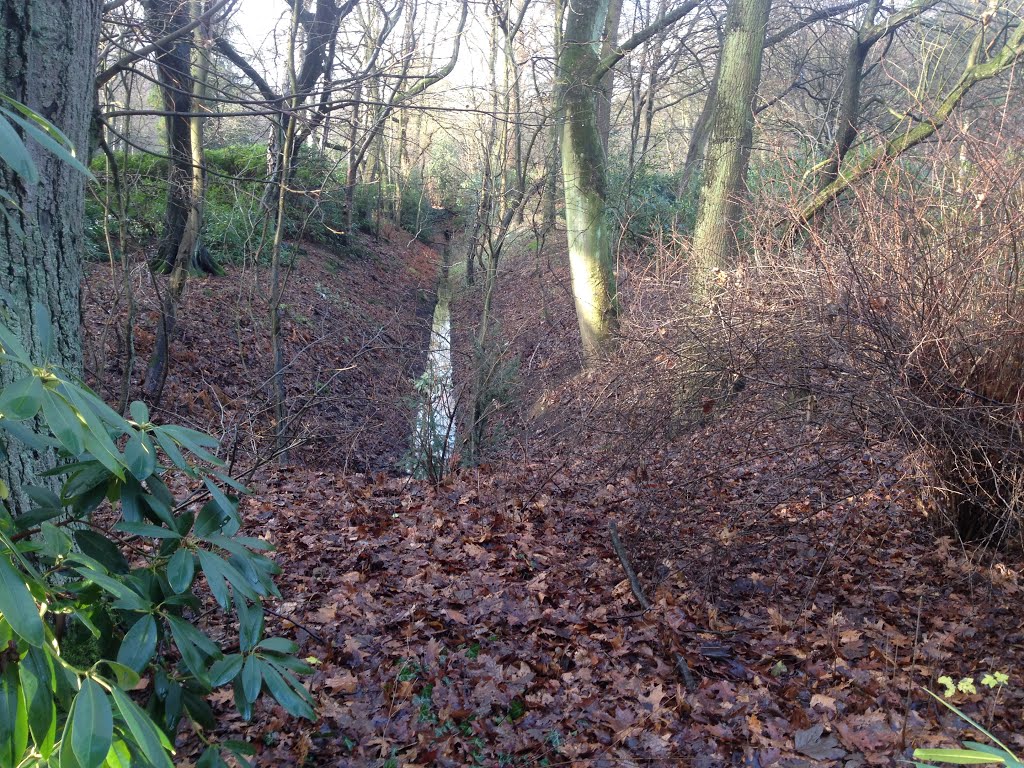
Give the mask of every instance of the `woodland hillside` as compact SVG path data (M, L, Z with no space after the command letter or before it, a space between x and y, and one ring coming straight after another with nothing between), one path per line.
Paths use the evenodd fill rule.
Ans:
M1018 0L573 0L7 0L0 60L0 768L176 766L769 766L1024 765L1024 582L1024 312L1020 56L1024 55L1024 8Z

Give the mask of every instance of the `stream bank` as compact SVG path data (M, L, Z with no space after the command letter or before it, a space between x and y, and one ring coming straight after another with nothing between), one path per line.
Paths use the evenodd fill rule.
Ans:
M409 382L423 371L431 296L438 274L438 251L401 230L385 229L380 239L360 235L345 254L309 242L296 245L282 306L288 410L294 419L292 434L306 440L292 456L294 463L341 472L393 472L408 450L410 426L416 416L409 398ZM152 410L160 422L181 424L223 437L228 451L244 464L252 456L266 451L273 443L270 391L264 384L272 376L264 267L227 264L224 277L190 278L183 294L162 403ZM142 252L132 260L130 276L139 311L131 340L124 338L125 310L120 274L105 263L87 263L83 291L86 381L110 403L117 400L130 346L135 348L130 375L132 398L138 396L155 337L159 303Z
M458 403L453 380L451 304L452 294L449 270L442 266L433 313L424 371L414 382L414 392L419 403L410 446L410 470L414 477L437 480L443 477L454 454L456 442L456 415Z

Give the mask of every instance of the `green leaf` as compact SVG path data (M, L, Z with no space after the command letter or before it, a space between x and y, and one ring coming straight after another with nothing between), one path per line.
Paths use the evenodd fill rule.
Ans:
M73 703L71 709L65 723L63 733L60 742L58 758L58 768L82 768L73 748L73 724L75 708Z
M914 759L928 760L961 765L1004 764L1006 759L981 752L962 749L915 749L913 755Z
M8 663L3 671L0 671L0 766L15 766L20 763L28 743L28 710L18 678L18 664Z
M225 571L227 564L221 559L204 550L198 550L198 556L200 565L206 577L211 593L218 604L222 609L227 610L230 604L230 597L226 582L227 577Z
M16 527L19 531L26 531L63 514L64 510L62 502L53 492L48 489L35 486L22 487L28 497L32 500L33 506L31 510L17 517L14 522Z
M52 660L47 652L41 648L30 648L19 666L19 676L28 711L28 722L34 741L43 757L47 759L52 751L56 736L56 708L52 692L56 682Z
M128 476L121 488L121 512L122 520L129 523L137 523L142 521L142 514L141 507L143 503L142 498L146 492L144 488L132 477Z
M133 401L129 407L129 411L132 418L137 424L142 425L150 422L150 415L148 407L143 401Z
M60 444L49 436L33 431L28 425L2 417L0 421L0 428L32 450L39 452L60 448ZM53 470L59 473L61 469ZM40 471L41 475L46 473Z
M182 690L182 701L185 711L190 719L207 731L214 731L217 727L217 720L211 707L203 697L186 688Z
M8 120L14 116L4 108L2 112L3 116L0 120L0 158L16 173L21 176L27 186L33 186L39 182L39 174L28 150L21 138Z
M243 693L247 701L253 702L258 698L262 685L262 676L261 667L264 666L256 655L250 655L245 660L241 672L241 683Z
M75 412L67 402L57 394L48 389L44 388L42 403L43 415L51 431L68 453L76 456L84 452L84 429Z
M86 529L80 529L73 532L74 539L80 550L100 563L113 573L126 574L130 572L130 566L117 545L105 536L94 531Z
M20 126L34 140L47 150L63 161L88 177L92 178L91 172L75 157L73 148L64 136L43 118L34 113L31 121L4 109L5 116ZM38 120L44 120L44 124L40 124Z
M211 475L230 487L238 491L239 493L248 495L251 491L247 487L231 476L225 473L213 471Z
M117 661L138 673L143 671L155 653L158 636L158 630L156 622L152 615L146 614L134 623L125 635L117 654Z
M112 744L113 732L112 709L106 693L100 685L90 678L86 678L74 702L74 721L72 731L72 747L79 762L84 768L98 768L104 762Z
M160 499L152 495L146 495L142 497L144 503L143 512L147 518L156 522L165 524L169 530L177 531L177 526L171 508Z
M123 739L115 739L105 761L105 768L132 768L131 759L131 753L129 748Z
M189 623L175 616L167 615L166 618L170 626L174 641L182 657L183 662L201 684L209 687L209 677L206 665L206 658L221 656L219 648L207 637Z
M124 460L107 431L106 425L96 411L86 390L65 382L61 387L61 391L84 421L85 428L84 443L86 450L109 471L120 479L124 479Z
M1003 758L1007 764L1016 763L1018 762L1013 755L1005 751L992 746L965 740L961 746Z
M1001 748L1015 760L1020 760L1007 746L986 729L955 706L926 688L922 688L926 693L973 727Z
M257 648L265 650L274 653L285 655L295 654L298 650L298 645L294 642L286 638L280 637L271 637L265 639L258 644Z
M50 557L55 558L63 556L71 551L73 544L72 540L65 531L45 521L41 526L41 534L44 544L44 553Z
M306 661L293 656L287 656L275 655L267 658L278 667L286 669L303 676L314 674L314 668Z
M140 481L149 477L156 469L156 457L154 448L148 436L142 432L135 432L126 443L124 453L129 471Z
M104 659L99 664L107 668L113 675L117 685L123 689L128 690L134 689L139 683L141 679L140 674L131 668L121 663ZM109 679L109 672L106 677Z
M252 537L241 537L239 536L229 537L218 535L212 535L206 538L211 543L225 549L234 554L246 554L245 550L271 551L274 548L272 544L266 540Z
M175 466L193 476L197 473L194 470L184 457L172 439L164 433L161 427L157 427L152 430L158 443L163 451Z
M194 527L194 533L201 539L209 541L209 536L223 529L231 520L230 516L224 513L216 502L210 501L203 505L197 518Z
M114 530L145 537L161 539L181 539L182 537L177 531L146 523L123 521L114 526Z
M45 394L41 380L36 375L30 375L17 380L3 389L0 393L0 413L6 419L17 421L33 418L41 408Z
M63 495L65 499L70 500L86 495L98 488L103 488L105 493L105 489L111 478L111 473L101 464L97 461L88 461L80 463L69 477L63 489Z
M39 647L43 645L45 638L43 623L40 617L38 607L22 577L12 564L8 555L0 554L0 613L9 623L14 631L32 646Z
M223 465L224 461L208 451L219 447L219 440L201 432L177 425L166 425L161 428L165 433L179 444L185 447L199 459L215 465Z
M84 385L75 387L77 391L90 405L92 409L104 424L115 430L119 434L128 434L132 433L132 428L128 422L123 416L108 405L105 401L89 388ZM67 388L73 385L65 383L63 387Z
M214 482L209 476L203 478L204 484L211 494L213 499L224 514L237 523L238 522L237 511L237 503L228 498Z
M239 631L240 649L247 653L253 649L263 634L265 623L264 611L260 602L254 600L251 607L243 597L234 601L239 624Z
M205 750L196 764L196 768L227 768L227 763L221 758L218 746L210 746Z
M113 606L132 611L148 611L152 606L151 602L137 593L124 583L94 569L81 567L74 568L87 581L96 584L109 593L117 598Z
M211 666L210 673L210 678L211 686L215 688L225 684L235 678L241 670L243 665L243 658L241 654L228 654L222 659Z
M304 717L310 720L315 720L316 716L312 704L312 700L308 692L290 673L277 667L271 662L261 663L263 678L269 691L275 700L284 707L286 711L295 716Z
M2 322L0 322L0 345L5 354L25 366L31 366L31 361L30 356L17 335L12 331ZM0 298L12 312L17 305L12 296L6 292L1 292Z
M122 691L118 688L113 688L112 694L116 707L127 728L127 732L139 746L142 753L150 763L158 768L174 768L168 754L173 751L169 742L164 734L158 730L148 715L144 712Z
M182 548L175 552L167 566L167 576L168 582L173 590L178 593L184 593L191 585L194 577L195 561L192 551Z

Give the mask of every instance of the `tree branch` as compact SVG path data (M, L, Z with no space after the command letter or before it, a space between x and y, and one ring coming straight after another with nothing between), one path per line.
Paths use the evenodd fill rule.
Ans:
M610 69L629 53L658 34L674 24L700 5L700 0L688 0L671 12L663 15L656 19L649 25L615 48L599 62L592 78L593 83L599 82Z
M215 14L226 6L233 5L237 0L219 0L204 13L187 24L169 33L163 37L149 44L127 54L105 70L97 75L94 86L99 89L119 73L150 54L161 49L183 36L188 34L201 25L209 21Z
M834 17L865 4L869 0L852 0L852 2L837 6L824 8L812 13L777 32L766 39L765 48L771 47L783 41L797 32L819 21Z
M214 41L218 51L251 80L265 100L270 103L274 103L282 101L284 97L276 93L266 81L232 45L223 36L217 36Z
M942 101L932 115L901 135L889 140L854 164L840 171L839 176L807 201L801 208L793 227L807 223L857 181L867 175L884 160L895 158L929 138L942 127L972 87L978 83L993 78L1012 66L1024 52L1024 22L1021 22L1010 38L993 58L983 63L968 66L958 82Z

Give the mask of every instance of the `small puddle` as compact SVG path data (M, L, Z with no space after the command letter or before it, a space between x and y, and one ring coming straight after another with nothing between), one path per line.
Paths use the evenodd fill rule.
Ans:
M446 474L448 464L454 452L456 439L455 416L457 401L454 391L452 368L450 303L451 289L445 280L439 285L433 317L426 368L414 385L419 402L411 448L411 472L414 476L429 479L439 479Z

